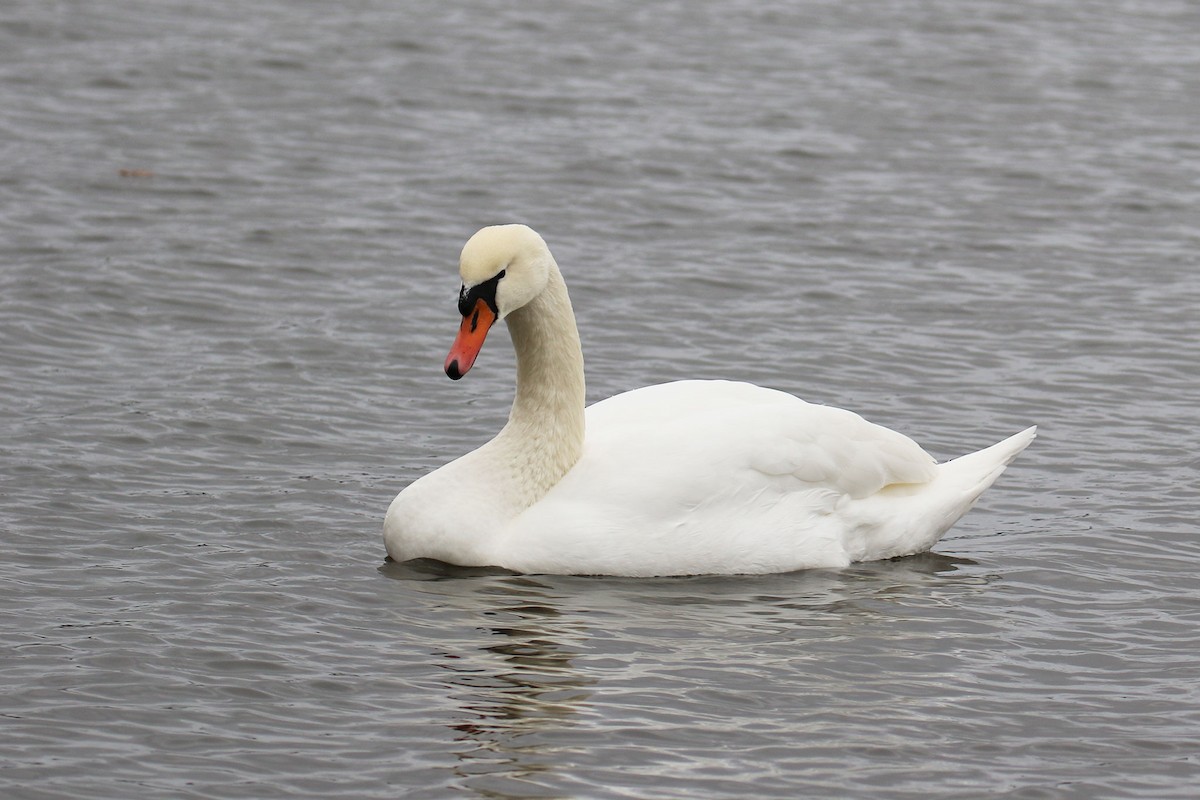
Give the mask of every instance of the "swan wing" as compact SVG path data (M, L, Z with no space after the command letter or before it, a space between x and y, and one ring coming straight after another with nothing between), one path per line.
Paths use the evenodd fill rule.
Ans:
M936 475L936 461L911 439L843 409L808 403L787 393L740 382L696 380L661 384L620 394L589 407L587 448L594 446L596 461L585 468L607 470L604 465L629 460L628 466L667 467L682 478L725 486L739 474L744 478L787 476L795 480L790 489L821 488L858 499L892 484L926 483ZM678 479L669 482L682 489L687 483Z

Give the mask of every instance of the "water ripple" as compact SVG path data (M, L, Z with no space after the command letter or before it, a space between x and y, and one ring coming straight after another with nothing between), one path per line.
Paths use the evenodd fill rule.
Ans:
M7 255L0 276L0 531L0 622L4 635L0 793L9 798L602 797L1186 798L1195 794L1200 709L1196 425L1200 145L1197 94L1196 8L1167 0L1096 9L1082 5L686 3L574 6L363 2L344 8L109 0L77 6L21 0L1 23L0 220ZM380 517L401 486L488 438L506 418L513 358L499 330L468 381L451 384L438 371L453 330L456 249L479 224L526 220L545 233L569 280L585 345L591 398L682 376L748 379L850 409L912 435L945 459L1037 422L1039 441L931 555L794 575L636 581L534 576L381 561Z

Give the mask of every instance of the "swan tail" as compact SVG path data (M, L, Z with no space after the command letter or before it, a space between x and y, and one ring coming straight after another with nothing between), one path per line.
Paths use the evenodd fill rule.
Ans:
M940 465L938 480L948 481L961 490L972 506L985 489L990 487L1006 468L1036 437L1036 426L1032 426L988 448L959 457Z
M1036 426L1032 426L988 448L961 456L939 465L937 477L932 481L927 532L928 540L917 552L930 548L964 515L974 506L983 492L993 485L1006 468L1036 438Z
M897 484L886 488L875 496L864 510L868 513L875 531L873 544L850 548L851 560L863 560L867 552L871 553L871 559L897 557L927 551L964 515L973 507L983 492L993 484L1006 468L1036 437L1036 427L1031 427L994 445L938 465L937 474L931 481L921 484Z

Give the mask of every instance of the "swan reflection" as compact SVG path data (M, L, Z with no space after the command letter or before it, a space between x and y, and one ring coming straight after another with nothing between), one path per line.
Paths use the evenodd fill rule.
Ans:
M573 607L573 602L586 600L554 589L552 583L560 579L516 575L503 570L465 569L429 561L384 565L388 576L428 582L422 586L436 592L440 601L471 614L477 636L468 642L459 638L432 649L448 697L453 700L458 712L446 725L452 730L457 762L455 769L462 787L484 797L501 799L544 796L564 758L563 735L578 723L596 681L574 663L591 636L583 611Z
M952 602L957 593L979 591L994 578L971 569L973 561L929 553L897 560L856 565L846 569L764 576L628 579L519 575L496 569L464 569L434 562L387 563L380 569L385 576L415 583L428 605L455 615L457 634L430 638L428 645L454 714L443 723L452 733L455 780L461 788L492 799L567 795L573 771L595 759L595 742L625 707L608 707L633 686L639 696L664 698L663 708L640 708L639 721L674 712L667 700L725 684L733 692L744 690L748 672L755 671L755 658L778 665L782 654L790 662L805 659L804 638L835 636L854 638L853 628L919 612L913 607ZM704 668L705 686L688 686L688 669Z

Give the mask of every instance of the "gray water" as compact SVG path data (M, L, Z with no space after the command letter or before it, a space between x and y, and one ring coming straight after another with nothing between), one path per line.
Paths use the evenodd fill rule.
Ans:
M6 798L574 797L1186 798L1200 781L1200 469L1200 9L1192 2L520 2L9 0L0 9L0 795ZM743 378L853 410L914 437L941 459L979 448L1036 422L1042 435L931 555L778 576L639 580L530 576L385 561L379 528L390 497L418 476L486 440L506 418L514 361L499 330L466 381L446 381L440 365L456 329L457 250L479 225L523 220L543 233L565 271L580 320L592 400L654 381L691 377Z

